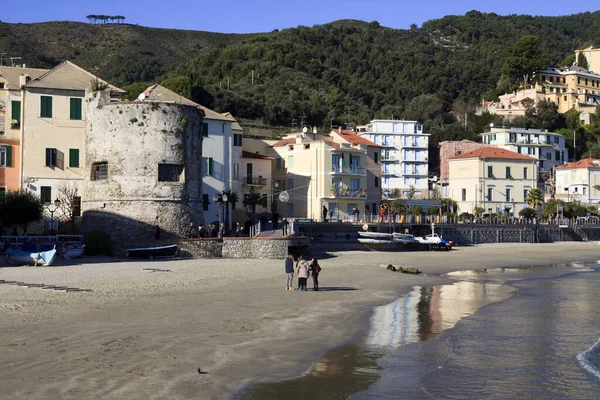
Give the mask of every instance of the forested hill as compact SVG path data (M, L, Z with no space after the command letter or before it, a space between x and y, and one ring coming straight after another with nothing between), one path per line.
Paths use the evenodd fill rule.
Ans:
M187 87L190 95L216 109L229 110L235 115L250 118L261 118L272 124L289 124L294 119L328 127L331 118L338 122L364 122L373 117L404 117L422 120L428 120L428 107L448 109L457 98L476 104L484 95L493 97L501 76L501 70L509 49L521 36L534 34L539 37L549 62L560 63L577 48L592 43L600 43L600 12L557 17L503 16L472 11L463 16L451 16L426 22L420 29L398 30L382 27L376 22L341 21L314 27L301 27L260 35L246 41L203 52L186 65L168 74L181 77L177 83L180 89ZM436 96L435 105L421 98L412 107L410 101L422 95ZM444 124L443 116L436 125ZM229 90L225 90L229 79Z
M54 22L27 24L12 24L0 22L0 53L4 53L4 65L7 65L6 57L22 57L17 63L25 63L28 67L50 68L67 59L76 63L117 85L124 85L139 81L152 81L174 67L189 60L201 51L229 44L254 36L250 35L214 33L210 32L152 28L126 24L91 24L75 22Z

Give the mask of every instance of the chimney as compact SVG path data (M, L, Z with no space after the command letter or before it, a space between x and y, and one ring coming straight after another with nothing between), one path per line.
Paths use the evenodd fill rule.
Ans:
M31 78L27 75L23 74L19 76L19 86L23 86L29 83L30 79Z

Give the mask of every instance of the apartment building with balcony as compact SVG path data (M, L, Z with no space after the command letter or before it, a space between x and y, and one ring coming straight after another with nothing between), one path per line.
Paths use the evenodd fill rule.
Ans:
M538 162L535 158L501 148L491 147L485 147L449 158L449 178L448 197L456 201L460 212L474 213L475 207L482 207L486 213L508 213L516 216L520 210L526 207L526 198L529 190L537 187Z
M242 151L242 177L244 198L251 196L259 196L260 200L254 205L254 209L249 211L256 213L271 212L276 211L276 204L274 196L276 188L273 182L272 175L272 168L274 157L265 155L258 152ZM241 197L239 201L244 201Z
M559 113L564 113L574 108L583 113L594 113L597 105L600 105L600 75L575 65L567 67L553 67L542 70L536 72L535 81L535 88L537 93L542 93L547 101L553 102L557 105Z
M440 173L440 188L442 197L448 197L449 169L449 159L464 153L467 153L485 147L489 147L492 145L475 142L468 140L464 140L460 141L443 141L439 143Z
M290 217L311 218L315 220L321 220L324 205L335 219L351 218L353 209L357 208L360 213L364 213L367 196L367 145L363 144L336 142L331 136L314 133L301 132L288 135L273 144L269 155L275 157L275 167L273 172L277 195L282 191L287 191L290 200L284 203L278 200L277 205L280 215Z
M591 158L587 158L575 162L571 162L555 168L555 198L568 202L577 201L586 204L600 204L600 160Z
M382 191L389 194L399 190L401 195L410 195L418 197L427 197L429 193L428 177L429 173L428 162L428 143L430 134L423 132L423 127L415 121L389 120L374 120L365 126L357 126L357 134L381 146L381 159Z
M568 160L568 152L565 146L565 139L562 135L537 129L513 128L508 129L500 128L491 128L490 132L481 134L483 143L535 158L539 161L539 165L540 171L550 171L554 167L561 165Z

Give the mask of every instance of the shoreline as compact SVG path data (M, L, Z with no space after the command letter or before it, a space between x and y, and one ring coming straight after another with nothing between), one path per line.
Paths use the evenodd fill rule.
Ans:
M105 262L98 260L89 264L43 268L25 267L0 269L0 279L90 288L92 292L62 293L4 285L0 285L0 309L4 369L0 373L8 398L57 399L95 396L105 398L231 398L252 384L284 380L302 375L328 350L349 342L360 335L374 307L389 303L417 286L447 284L450 280L439 275L454 271L499 267L557 264L581 261L600 260L600 250L596 243L518 244L496 244L457 248L449 252L384 253L370 252L332 253L331 258L322 259L321 292L286 292L282 260L176 260L144 262ZM393 274L379 265L416 267L426 275ZM172 272L150 272L142 270L149 267ZM197 367L207 374L198 374Z

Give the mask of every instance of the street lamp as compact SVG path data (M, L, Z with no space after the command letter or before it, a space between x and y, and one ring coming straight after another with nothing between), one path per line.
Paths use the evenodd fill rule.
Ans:
M50 213L50 217L51 235L54 231L54 213L57 211L61 204L61 201L57 198L53 203L50 202L46 202L45 205ZM52 209L52 204L55 206Z
M224 194L220 195L215 193L212 197L213 202L217 203L218 207L218 219L219 223L218 230L218 238L222 240L223 234L223 208L226 203L227 203L228 199L228 198L227 194Z

